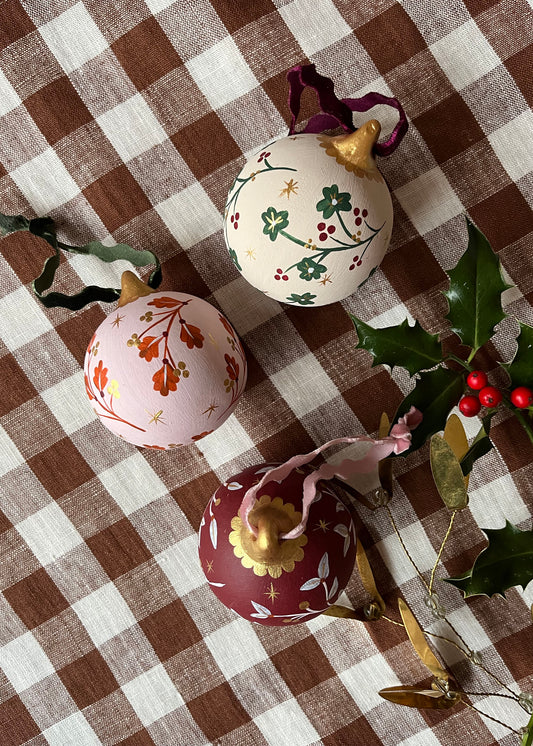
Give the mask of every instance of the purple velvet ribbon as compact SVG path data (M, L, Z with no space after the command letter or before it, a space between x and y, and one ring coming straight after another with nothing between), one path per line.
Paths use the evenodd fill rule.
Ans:
M399 112L399 120L390 136L385 142L377 143L374 147L374 154L381 156L390 155L397 148L408 129L407 117L399 101L395 98L385 96L377 92L371 92L360 98L354 99L338 99L334 92L334 84L330 78L318 74L313 64L295 66L288 71L287 76L289 84L289 92L288 103L291 114L290 134L294 134L296 122L300 109L300 102L303 91L308 87L315 91L322 114L312 116L302 132L307 133L320 133L327 129L333 129L340 126L349 133L355 130L352 120L352 111L365 112L379 104L391 106Z

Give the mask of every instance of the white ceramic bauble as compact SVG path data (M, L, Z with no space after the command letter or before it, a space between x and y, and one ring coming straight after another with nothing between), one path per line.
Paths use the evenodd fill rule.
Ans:
M220 426L233 411L245 387L247 374L247 366L243 348L231 324L217 309L202 299L183 293L151 290L129 271L123 274L123 288L117 311L106 318L98 328L90 341L85 358L85 387L93 408L103 424L114 433L133 444L150 448L167 449L197 441Z
M381 130L377 120L371 120L355 132L339 136L300 134L280 139L249 160L235 180L229 192L224 215L224 233L230 256L247 281L267 295L281 302L304 306L319 306L339 301L352 294L380 263L389 244L393 219L392 202L388 188L376 165L372 150Z

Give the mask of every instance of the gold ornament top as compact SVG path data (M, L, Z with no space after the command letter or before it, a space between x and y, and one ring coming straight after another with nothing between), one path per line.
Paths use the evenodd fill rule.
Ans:
M121 275L121 294L118 301L118 306L121 307L141 297L150 295L157 291L149 287L132 272L128 270Z
M335 158L337 162L345 167L347 171L352 172L360 178L365 178L382 183L383 179L378 169L372 151L381 131L381 124L374 119L367 122L354 132L337 136L320 135L318 138L321 143L321 147L325 148L327 155Z
M273 578L279 578L283 572L293 572L296 562L302 560L304 556L303 546L307 544L307 536L303 535L295 539L279 540L279 535L288 532L300 522L301 515L290 502L285 504L279 496L272 499L267 495L261 495L249 517L250 523L258 528L257 538L244 526L239 515L235 516L231 522L232 531L229 535L229 542L234 548L234 554L241 559L242 565L248 569L252 569L255 575L264 576L268 573Z

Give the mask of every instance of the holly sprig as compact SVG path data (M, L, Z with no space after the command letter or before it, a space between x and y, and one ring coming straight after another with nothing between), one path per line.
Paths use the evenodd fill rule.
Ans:
M405 368L414 379L414 388L401 403L393 419L394 423L414 405L425 415L422 425L414 431L410 452L419 448L434 434L444 429L450 410L459 403L462 412L468 416L476 415L484 404L486 408L479 433L461 461L463 473L468 474L476 460L489 451L492 446L489 436L491 418L498 409L507 406L517 417L533 444L533 392L529 401L526 393L533 385L533 328L521 322L516 353L511 361L498 363L506 371L510 385L502 391L493 386L488 386L468 392L475 356L494 335L496 326L507 316L502 307L502 293L510 287L503 277L501 263L484 234L467 218L468 245L466 250L454 268L448 271L449 287L444 292L449 308L445 318L450 321L452 331L469 351L465 359L444 351L439 335L429 334L416 320L414 326L409 326L407 319L398 325L380 329L376 329L355 316L350 314L359 338L357 348L367 350L373 357L373 363Z

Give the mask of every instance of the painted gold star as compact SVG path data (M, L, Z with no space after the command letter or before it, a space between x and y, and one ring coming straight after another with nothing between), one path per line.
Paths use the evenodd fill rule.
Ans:
M270 588L263 594L265 595L270 599L273 604L279 595L279 591L275 590L275 589L272 582L270 584Z
M212 334L213 333L209 332L208 335L210 343L216 348L218 349L219 347L218 341L215 338Z
M216 403L211 403L208 407L202 414L208 414L208 419L209 419L211 415L219 405L214 404Z
M165 424L167 424L166 423L162 416L163 414L163 410L160 410L154 413L151 413L147 411L149 410L145 410L145 411L150 417L151 418L148 423L149 424L155 423L157 425L158 423Z
M206 571L208 573L214 572L213 571L213 561L206 561L206 566L207 564Z
M112 326L118 328L120 324L120 322L124 319L124 315L122 316L120 316L117 312L117 315L113 321Z
M292 178L288 181L285 181L286 188L281 191L279 196L284 196L285 194L289 200L291 193L296 195L298 192L298 182L295 182Z
M331 276L332 275L324 275L324 276L319 282L319 284L326 286L327 282L332 283Z
M316 525L314 530L321 530L325 533L328 530L329 522L325 522L322 518Z
M256 260L255 249L250 249L246 251L246 256L252 260Z

